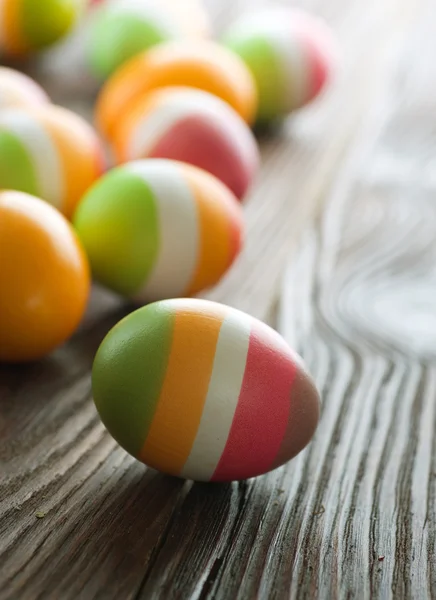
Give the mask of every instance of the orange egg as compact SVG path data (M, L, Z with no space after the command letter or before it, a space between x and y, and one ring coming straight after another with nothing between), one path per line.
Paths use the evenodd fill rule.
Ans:
M241 59L235 54L214 42L206 41L175 41L161 44L133 58L124 65L111 77L103 88L97 104L96 118L99 128L110 139L121 114L127 114L136 101L152 89L169 86L182 86L198 88L219 97L229 104L249 123L253 121L257 108L257 95L253 77Z
M90 287L89 266L84 252L69 222L54 208L42 200L21 192L4 191L0 193L0 361L21 362L39 359L65 341L76 329L85 311Z

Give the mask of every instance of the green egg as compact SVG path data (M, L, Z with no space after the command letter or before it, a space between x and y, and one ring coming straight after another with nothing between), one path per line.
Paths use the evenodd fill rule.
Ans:
M59 40L69 32L74 25L80 13L83 3L81 0L22 0L21 17L21 23L24 37L28 44L33 49L40 49L50 45Z
M73 224L89 258L94 279L108 288L141 304L160 299L191 296L216 284L230 267L242 247L243 233L242 209L234 194L220 181L208 173L191 165L164 159L147 159L127 163L110 171L89 189L79 204L73 218Z
M103 6L95 18L91 28L87 53L90 68L100 77L105 78L109 76L126 61L142 51L174 37L170 29L164 27L158 22L149 17L139 15L127 11L123 13L110 7Z

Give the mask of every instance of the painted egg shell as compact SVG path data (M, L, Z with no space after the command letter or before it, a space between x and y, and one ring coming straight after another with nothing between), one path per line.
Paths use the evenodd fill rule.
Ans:
M49 46L60 39L69 32L76 22L83 4L82 0L0 0L0 54L3 53L14 56L24 55L30 52Z
M44 201L24 193L12 191L1 191L0 196L0 361L19 362L39 359L67 339L77 328L86 308L90 286L89 266L83 249L69 222L55 209Z
M209 29L207 16L204 9L198 0L131 0L113 0L101 6L92 17L92 22L88 37L88 55L91 68L98 76L107 77L125 62L139 53L159 43L173 39L196 38L207 37Z
M18 107L29 107L46 104L50 102L49 98L45 91L32 79L26 75L20 72L10 68L0 66L0 110Z
M257 85L259 103L257 117L257 121L266 121L280 117L307 104L323 90L335 67L337 51L336 42L331 31L323 21L300 10L279 8L252 13L243 17L230 28L224 40L226 45L242 58L252 73Z
M57 208L69 218L72 214L77 203L84 193L103 172L103 150L96 134L90 125L82 118L68 110L52 105L35 109L11 109L0 112L0 188L18 190L40 197Z
M95 279L107 287L140 303L180 296L192 295L217 283L231 265L240 250L243 226L241 206L228 188L213 176L193 166L169 160L150 159L130 163L112 170L87 193L79 205L73 222L87 252Z
M149 157L174 159L195 165L213 174L230 188L239 200L245 195L255 175L259 162L259 154L256 141L250 129L242 119L229 105L209 93L191 88L162 88L150 92L138 102L121 122L114 137L114 149L119 163Z
M170 86L182 86L199 88L221 98L233 107L246 122L251 122L255 115L257 102L255 83L252 76L242 60L238 56L227 49L211 41L175 41L161 44L133 58L124 65L107 81L100 94L97 105L96 117L99 128L110 139L120 114L127 114L134 103L152 89Z
M227 481L245 479L263 474L287 462L305 447L313 435L319 419L319 397L311 378L305 371L300 357L294 353L279 334L266 325L244 313L223 305L203 300L174 299L155 303L135 311L116 325L102 342L95 359L92 376L94 400L102 421L110 433L125 450L149 466L168 474L201 481Z

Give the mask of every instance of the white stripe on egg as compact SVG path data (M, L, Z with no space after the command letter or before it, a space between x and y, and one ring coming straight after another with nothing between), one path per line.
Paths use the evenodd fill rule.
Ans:
M305 45L302 41L297 28L289 27L289 21L283 27L274 37L271 36L269 42L272 47L281 66L283 80L285 84L285 97L290 99L286 110L291 111L304 105L307 101L311 72L311 67Z
M231 313L224 321L221 327L216 349L212 374L200 424L190 455L181 473L182 478L189 476L201 481L209 481L215 472L225 448L230 432L243 382L250 340L251 325L252 319L247 315Z
M153 192L158 215L159 247L158 256L151 274L141 290L136 294L134 299L141 301L151 301L165 297L173 297L185 295L197 267L200 248L200 224L195 197L186 182L180 169L174 164L170 171L167 161L159 160L135 161L127 165L126 169L142 179Z
M126 150L127 160L135 160L149 156L159 141L177 124L190 117L204 118L204 122L215 123L218 129L224 123L230 137L239 148L240 154L248 163L249 167L257 161L257 148L250 130L236 112L224 102L208 93L203 91L175 87L173 94L163 96L163 101L157 103L140 118L126 140Z
M63 169L59 156L58 149L50 136L35 116L21 109L11 109L0 113L0 127L4 129L17 138L26 150L33 165L37 181L39 196L62 211L64 194Z

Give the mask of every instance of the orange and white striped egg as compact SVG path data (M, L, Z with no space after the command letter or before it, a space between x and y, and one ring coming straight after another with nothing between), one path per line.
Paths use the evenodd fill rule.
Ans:
M149 159L132 162L112 170L93 186L80 203L74 216L73 223L89 257L94 278L107 287L140 303L166 298L193 295L217 283L229 268L238 254L242 244L243 219L240 204L228 188L212 175L196 167L176 161L160 159Z
M50 99L42 87L38 85L35 81L26 75L16 70L4 66L0 66L0 111L8 108L23 107L32 107L49 103Z
M242 199L252 182L259 163L259 154L256 141L250 129L240 116L226 103L209 93L191 88L168 88L154 90L140 100L122 120L116 132L113 145L117 160L121 163L142 158L168 158L192 164L213 174L230 188L237 198Z
M69 110L52 105L30 109L12 108L0 112L0 189L7 189L25 192L39 197L53 205L67 217L71 217L79 200L85 192L101 175L104 169L103 149L97 135L89 124L79 116Z
M122 447L140 461L167 474L200 481L230 481L254 477L279 467L300 452L310 441L317 426L320 406L318 392L301 359L277 332L251 316L224 305L197 299L176 299L157 302L133 312L114 327L102 342L94 361L92 383L94 400L103 423Z

